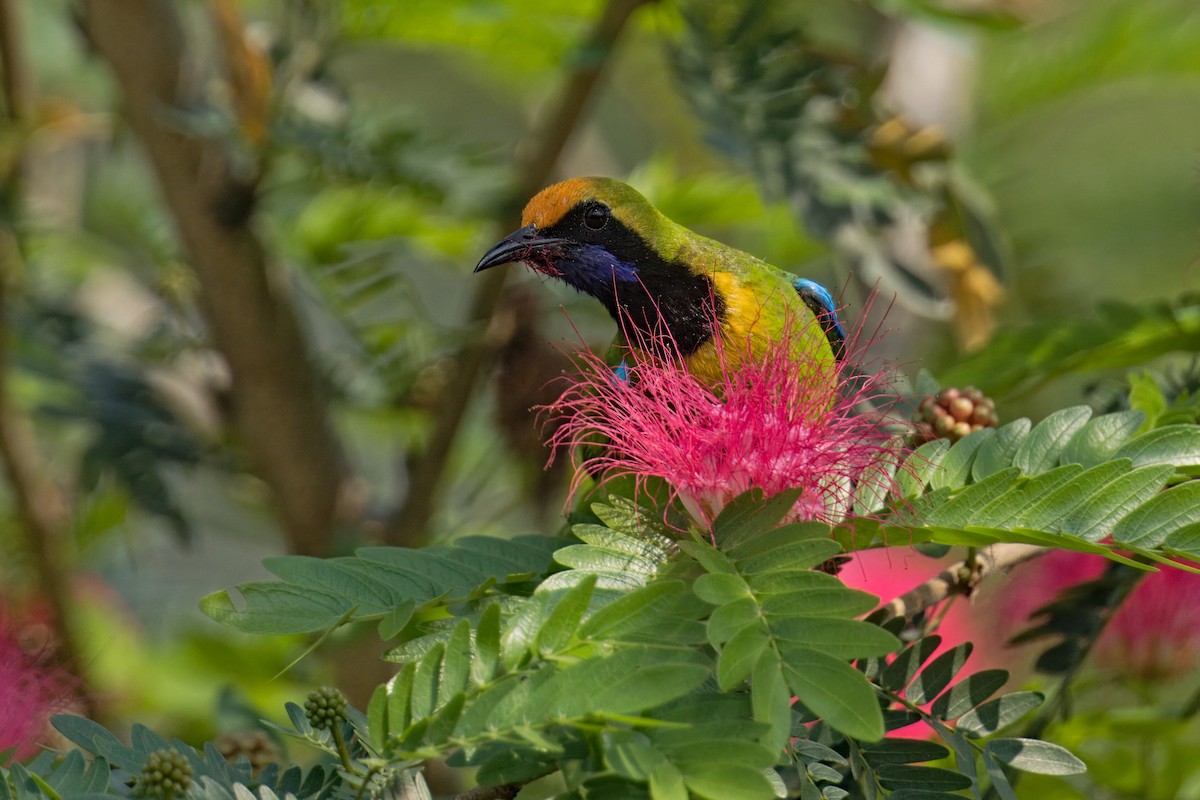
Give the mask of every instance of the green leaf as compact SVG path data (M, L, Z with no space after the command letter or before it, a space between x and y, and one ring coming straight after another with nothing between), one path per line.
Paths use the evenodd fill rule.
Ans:
M101 757L116 767L132 771L139 770L144 756L124 744L113 734L101 725L84 717L68 714L56 714L51 719L52 725L63 737L89 752Z
M708 765L695 765L684 773L685 784L696 795L707 800L774 800L775 794L771 782L766 779L760 769L734 764L721 763Z
M1059 463L1059 457L1068 442L1084 425L1092 416L1092 409L1087 406L1075 406L1057 411L1049 415L1033 429L1020 445L1014 455L1012 464L1026 474L1037 474L1049 470Z
M925 485L930 482L940 469L941 462L951 447L946 439L938 439L923 444L910 454L898 469L895 478L896 491L903 497L910 499L923 494Z
M768 634L760 626L749 626L739 631L722 648L718 658L717 667L718 684L723 691L730 691L748 677L762 654L767 649L769 642Z
M979 789L976 762L976 751L966 738L939 721L933 720L931 724L937 734L954 753L956 766L960 774L965 776L972 782L971 791L976 798L982 797Z
M921 717L918 713L904 709L891 709L883 711L885 724L885 729L890 732L903 728L921 721Z
M381 619L378 626L378 636L385 641L395 638L400 635L411 619L415 608L413 600L409 599L404 601Z
M536 639L536 647L539 653L544 656L560 652L565 649L574 636L589 605L596 582L595 576L587 576L584 580L564 594L558 601L538 632Z
M650 775L649 786L652 800L688 800L688 794L682 773L672 764L666 762L656 766Z
M274 582L261 582L237 586L246 607L240 611L227 591L217 591L203 598L200 603L201 611L216 621L247 633L276 634L312 633L338 626L347 620L354 607L345 599L321 590L310 587Z
M976 482L1013 465L1013 459L1019 446L1032 428L1032 424L1028 418L1021 418L996 429L996 434L981 446L972 465L972 477Z
M1116 457L1126 457L1131 459L1136 467L1152 465L1169 465L1182 469L1193 469L1200 466L1200 425L1188 424L1177 424L1164 426L1136 436L1117 451Z
M444 745L452 733L463 712L466 702L466 693L460 692L447 698L430 721L424 736L424 742L433 745Z
M866 592L849 589L842 586L835 590L822 588L804 589L789 593L766 595L762 601L762 611L769 617L789 617L797 615L835 617L855 617L870 611L878 606L879 598Z
M610 494L608 498L608 504L594 503L590 506L594 514L609 528L629 535L635 538L647 540L665 549L670 550L672 540L665 533L661 519L654 511L638 504L626 497Z
M731 556L737 560L741 561L764 555L778 549L787 547L801 541L831 541L831 530L828 524L813 522L803 522L790 524L778 527L746 539L728 550Z
M288 583L316 588L346 599L349 604L355 606L358 614L367 617L385 614L408 599L382 581L355 571L346 565L355 559L324 559L307 556L291 555L264 558L262 562L264 567Z
M725 738L711 741L698 741L688 747L672 752L672 759L686 774L695 766L709 764L725 763L749 766L760 769L775 762L776 753L753 741L733 740Z
M894 437L881 451L874 456L862 473L853 494L853 510L856 515L865 516L875 514L882 510L891 493L890 489L900 462L900 457L905 445L902 437Z
M564 538L534 535L514 537L510 539L493 536L465 536L454 539L451 554L457 558L469 553L472 557L483 556L492 562L493 567L488 573L502 580L512 576L537 575L545 573L553 565L553 552L568 542ZM500 570L507 571L506 575L500 575Z
M1180 528L1168 537L1166 545L1171 550L1193 558L1200 553L1200 524L1192 524Z
M1000 763L986 751L982 753L982 761L987 772L992 781L992 789L1000 800L1019 800L1012 787L1007 774Z
M407 664L390 680L385 684L387 691L387 714L389 731L394 734L401 732L412 723L412 715L410 709L411 692L415 673L415 667Z
M410 704L411 712L414 720L420 720L431 715L437 705L439 693L438 684L442 659L444 652L444 644L438 643L426 654L417 665L413 680Z
M1009 674L1005 669L982 670L971 675L952 687L936 699L931 708L931 714L944 720L954 720L989 698L1007 682Z
M693 541L679 542L680 549L700 564L708 573L719 574L737 575L737 570L731 560L722 552L705 543Z
M970 642L965 642L941 654L916 676L905 692L905 698L914 705L921 706L933 700L950 682L962 668L972 652L973 646Z
M980 447L996 435L993 428L982 428L972 432L953 445L942 459L940 469L932 475L931 488L959 488L968 483L971 477L971 466Z
M438 689L438 699L439 705L446 703L450 698L464 691L470 678L472 661L471 632L470 621L461 618L446 643Z
M1129 384L1129 403L1131 407L1144 417L1146 430L1154 428L1157 420L1167 409L1169 405L1160 386L1149 371L1132 372L1126 377Z
M1042 740L1019 738L1002 738L989 741L984 746L985 752L998 760L1014 768L1027 772L1050 775L1066 775L1081 774L1086 771L1086 765L1079 759L1064 748Z
M485 731L490 733L501 730L505 726L517 724L516 711L535 685L547 683L555 674L554 670L546 669L536 672L527 679L512 676L502 677L474 698L456 724L454 736L464 739L478 737ZM510 700L512 696L518 697L516 701Z
M1021 691L1005 695L983 704L965 713L958 721L955 727L958 732L971 738L979 738L993 734L1019 719L1042 704L1044 697L1041 693L1032 691Z
M666 756L651 744L650 740L643 734L630 731L606 731L602 736L605 762L616 774L638 781L647 781L654 770L661 765L668 762Z
M1014 466L994 473L975 484L967 487L955 496L934 506L924 519L926 524L948 527L961 527L967 525L976 512L1009 490L1020 475L1020 471Z
M1127 473L1133 465L1126 459L1119 459L1094 466L1047 493L1019 512L1012 522L1014 527L1025 527L1043 530L1053 530L1053 525L1077 509L1090 497L1121 475Z
M788 742L791 725L791 700L782 672L782 665L778 654L768 647L761 655L753 670L751 680L751 701L754 718L768 726L766 730L759 741L773 753L781 753Z
M1072 464L1058 467L1032 477L1022 476L1010 489L975 512L970 519L970 525L1003 528L1010 527L1013 520L1036 500L1073 479L1083 472L1081 465Z
M750 596L750 590L746 583L741 576L721 573L716 575L711 573L700 576L693 585L695 593L701 600L714 605L720 605Z
M471 669L471 678L474 683L481 684L488 682L495 676L500 654L500 604L491 602L484 610L477 624L475 640L475 651Z
M879 683L883 688L897 692L903 690L912 680L920 668L925 662L941 644L941 637L935 634L923 637L906 648L896 656L892 663L885 667L879 679Z
M381 751L390 733L390 728L388 718L388 697L386 685L379 685L374 691L368 704L367 714L370 736L369 744L377 751Z
M351 567L359 560L372 561L387 565L430 587L429 598L447 592L467 594L490 576L503 578L507 571L480 554L444 547L430 547L418 549L386 546L361 547L356 551L357 559L345 559L346 566Z
M819 565L841 551L840 545L832 539L804 539L774 548L760 555L738 559L738 567L742 572L750 575L774 572L806 570Z
M1181 483L1151 498L1115 525L1111 534L1114 540L1147 548L1160 546L1174 532L1189 525L1200 522L1200 480Z
M723 549L734 546L740 541L779 526L798 500L802 490L797 488L781 492L764 500L761 489L752 489L742 494L726 505L713 523L713 533L716 540Z
M569 545L556 551L554 557L558 563L575 570L602 573L607 572L645 576L654 574L660 563L644 556L615 551L592 545L582 545Z
M832 727L848 736L865 741L875 741L881 739L884 733L882 715L872 687L863 675L845 662L814 650L795 648L789 654L791 659L782 666L788 685L799 700Z
M1146 418L1142 411L1132 410L1107 414L1090 420L1072 436L1063 449L1059 459L1060 463L1078 463L1090 468L1109 460L1118 449L1135 434Z
M552 596L549 592L537 592L515 610L502 628L501 645L501 653L502 663L509 668L513 668L525 658L526 654L532 652L536 635L545 619L549 615Z
M639 630L653 623L657 615L674 605L684 591L685 585L679 580L660 580L628 593L589 615L577 631L580 638L592 640L617 639Z
M884 740L876 744L862 745L863 757L873 766L888 764L906 764L937 760L948 757L950 751L934 742L917 739L901 739L893 738Z
M1151 466L1140 468L1121 476L1097 492L1057 525L1059 530L1079 536L1088 541L1095 542L1106 538L1120 519L1148 500L1159 492L1173 473L1173 469L1168 466Z
M525 783L556 769L556 761L553 756L522 748L512 747L501 751L482 765L474 777L481 786L497 786L510 783Z
M876 625L861 621L835 618L800 616L773 620L771 624L772 635L781 641L799 644L837 658L848 659L883 656L900 650L901 642L894 635Z
M583 542L608 551L642 557L657 563L668 556L673 549L672 542L662 542L658 537L646 538L594 524L577 524L572 526L572 533Z
M706 625L707 640L714 646L718 646L730 640L739 632L748 626L759 625L762 611L753 598L744 598L717 608L711 614Z
M539 721L549 716L555 718L575 718L602 711L611 714L639 713L665 704L691 692L709 677L710 667L701 654L687 651L660 651L646 647L626 647L609 656L587 659L562 670L526 702L523 712L529 721Z
M805 739L798 739L793 742L793 748L802 761L806 763L828 763L842 766L846 766L849 762L841 754L825 745Z
M971 779L957 772L934 767L887 764L879 767L876 771L881 785L890 790L905 789L927 791L943 791L950 792L971 788L972 784Z

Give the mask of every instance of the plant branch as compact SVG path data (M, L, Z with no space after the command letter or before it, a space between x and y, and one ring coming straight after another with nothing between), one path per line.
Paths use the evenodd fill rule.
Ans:
M187 128L189 113L201 110L201 101L184 80L184 35L172 0L85 0L84 26L96 50L111 68L121 90L130 124L146 151L200 284L200 300L214 343L229 365L236 417L253 465L272 491L291 552L313 555L327 554L347 472L342 450L329 421L282 269L270 259L252 224L258 177L255 169L238 169L227 141Z
M0 184L0 458L19 518L42 597L49 607L57 657L78 682L78 694L85 713L94 720L98 714L94 696L88 690L71 614L70 585L61 545L69 528L69 501L51 477L38 446L28 416L13 401L9 392L11 333L8 317L12 290L17 286L24 266L17 225L22 212L21 186L23 159L20 153ZM11 0L0 0L0 81L5 105L4 114L7 124L18 131L30 124L29 115L33 97L33 81L25 57L17 9Z
M955 595L970 595L985 578L997 572L1007 572L1019 564L1045 554L1049 549L1039 546L1011 543L998 543L978 550L970 559L958 562L929 580L882 606L888 618L897 617L909 618Z
M404 502L393 515L385 532L387 544L416 546L428 540L428 525L436 508L449 459L461 425L481 377L500 343L490 333L490 322L498 311L508 270L490 270L477 278L477 289L470 309L470 323L478 324L484 334L459 350L454 359L455 369L444 390L428 444L408 459L409 484ZM504 208L501 215L504 233L516 227L517 205L547 184L562 153L580 122L618 40L634 11L654 0L609 0L591 33L580 49L581 55L547 118L521 160L512 206Z

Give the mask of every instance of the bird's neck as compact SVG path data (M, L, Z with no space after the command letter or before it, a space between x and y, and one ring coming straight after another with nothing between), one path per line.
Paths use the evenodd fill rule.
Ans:
M724 319L726 311L724 300L714 288L710 279L678 267L672 267L669 275L652 268L639 270L638 280L624 283L610 283L603 292L595 295L607 309L628 339L669 355L689 356L711 340L717 327Z

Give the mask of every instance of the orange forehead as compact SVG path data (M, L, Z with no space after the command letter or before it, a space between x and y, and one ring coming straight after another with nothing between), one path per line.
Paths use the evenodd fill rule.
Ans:
M524 209L522 217L522 226L533 224L539 229L554 225L574 206L594 195L595 181L590 178L574 178L553 185L544 189L532 198Z

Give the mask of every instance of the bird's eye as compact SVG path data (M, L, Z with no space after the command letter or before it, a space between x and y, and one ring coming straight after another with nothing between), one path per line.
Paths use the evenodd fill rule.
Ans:
M610 217L610 212L608 208L602 205L595 205L588 208L584 213L583 221L587 228L598 231L605 227Z

